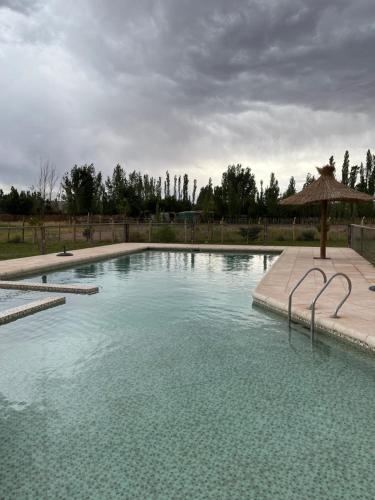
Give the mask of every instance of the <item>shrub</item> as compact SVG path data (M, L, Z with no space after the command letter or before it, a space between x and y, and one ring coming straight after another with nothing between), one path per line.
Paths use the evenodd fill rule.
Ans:
M163 226L153 232L153 236L156 241L162 243L174 243L176 240L176 235L174 230L169 226Z
M297 236L297 240L300 241L314 241L315 239L315 231L313 230L304 230Z
M84 228L82 232L83 237L85 237L87 242L91 240L92 240L94 232L94 228L88 226Z
M281 233L278 234L277 233L274 239L276 240L274 241L285 241L288 239Z
M243 227L239 229L240 234L243 239L247 241L249 240L252 241L256 240L262 230L262 226L252 226L250 227Z
M13 237L9 239L9 243L13 243L18 244L22 242L22 240L21 236L17 235L13 236Z

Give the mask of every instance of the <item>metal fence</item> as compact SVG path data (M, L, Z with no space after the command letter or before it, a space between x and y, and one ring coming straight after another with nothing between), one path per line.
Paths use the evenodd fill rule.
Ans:
M375 265L375 227L366 226L362 225L350 225L349 236L349 246L360 254L373 264Z
M123 221L123 222L80 224L46 224L42 226L32 226L25 224L19 224L0 226L0 242L19 243L39 243L44 240L47 244L53 242L85 242L94 244L122 242L199 243L222 243L243 244L269 242L307 242L319 241L319 234L317 226L313 225L283 224L232 224L211 222L203 223L160 223L152 222L142 223ZM330 227L329 240L333 243L345 245L347 240L347 226L343 225Z

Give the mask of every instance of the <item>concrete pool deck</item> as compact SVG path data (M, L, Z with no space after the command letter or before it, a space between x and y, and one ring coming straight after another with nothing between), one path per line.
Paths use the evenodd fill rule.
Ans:
M341 277L336 278L319 299L316 305L316 328L375 351L375 293L369 290L370 285L375 285L375 267L363 258L353 250L348 248L328 248L327 255L330 259L324 260L316 259L319 255L319 248L305 247L287 247L279 258L257 286L253 293L254 303L283 314L287 314L289 293L306 271L313 267L320 267L326 274L328 279L337 272L344 272L352 282L352 292L347 301L339 312L339 318L330 318L336 307L344 297L348 286L346 280ZM311 311L307 308L323 285L323 279L320 273L314 272L309 275L293 297L293 319L310 326Z
M328 278L336 272L345 272L352 281L353 289L351 296L340 311L340 317L336 319L330 317L338 303L345 294L347 285L345 280L341 278L335 279L316 305L316 326L320 329L375 351L375 293L368 290L370 285L375 285L375 267L350 248L328 248L328 260L315 260L319 255L319 248L307 247L294 247L243 245L179 244L121 243L111 245L75 250L72 257L59 257L53 254L0 261L0 279L16 278L48 271L76 266L80 264L88 263L152 249L159 250L195 250L225 252L274 253L281 255L262 279L253 293L254 303L283 314L287 313L288 296L290 291L301 276L312 267L321 267L326 273ZM293 318L308 325L311 313L307 308L313 298L322 286L322 276L317 273L312 273L294 295L293 306Z

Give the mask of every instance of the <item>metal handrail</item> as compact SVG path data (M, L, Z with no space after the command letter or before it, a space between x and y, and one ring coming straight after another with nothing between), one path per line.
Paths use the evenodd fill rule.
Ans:
M327 281L327 277L324 271L317 267L315 267L308 270L297 283L292 290L289 295L288 304L288 322L289 328L291 325L291 320L292 300L293 294L300 285L309 274L314 271L318 271L322 274L325 284Z
M351 293L352 289L352 283L349 277L345 273L339 272L333 275L325 284L316 296L314 300L311 305L311 340L314 341L315 329L315 309L316 303L319 298L327 288L331 284L332 280L339 276L343 277L347 280L348 286L348 292L338 305L334 313L331 317L334 318L338 318L338 312L348 298Z

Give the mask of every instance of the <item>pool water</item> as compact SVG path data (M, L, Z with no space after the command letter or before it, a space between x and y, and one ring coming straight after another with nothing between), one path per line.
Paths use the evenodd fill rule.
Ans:
M251 291L277 256L268 255L222 254L179 252L146 252L47 275L48 282L93 283L100 285L100 293L93 296L67 296L67 304L0 327L0 499L160 498L227 499L375 499L374 469L375 459L375 358L321 335L313 350L306 330L294 328L289 343L286 320L251 306Z

